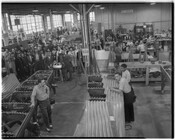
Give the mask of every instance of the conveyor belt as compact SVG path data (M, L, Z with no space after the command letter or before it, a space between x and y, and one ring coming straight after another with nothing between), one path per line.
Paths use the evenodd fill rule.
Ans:
M53 71L47 70L49 71L38 71L35 73L21 84L18 85L18 88L14 89L11 95L5 97L2 101L3 112L2 113L3 116L2 121L4 122L3 125L4 130L2 131L3 137L23 137L24 135L24 133L31 119L34 109L34 107L30 108L30 94L31 96L33 86L37 84L37 78L45 77L47 83L49 84L50 81L52 77ZM6 87L7 86L13 87L16 84L13 84L17 82L17 80L13 75L11 78L11 75L9 80L8 77L7 76L3 83L4 85L3 91L8 91ZM11 122L20 117L24 117L23 118L19 120L22 122L18 123L19 122L15 123L12 127ZM12 131L12 128L14 128L18 131ZM33 77L33 81L29 80L32 76ZM10 81L10 79L12 79L16 80L15 82L11 81L13 80ZM9 86L12 84L13 86ZM34 76L37 75L39 76ZM9 88L12 89L14 88ZM23 85L24 83L24 87Z

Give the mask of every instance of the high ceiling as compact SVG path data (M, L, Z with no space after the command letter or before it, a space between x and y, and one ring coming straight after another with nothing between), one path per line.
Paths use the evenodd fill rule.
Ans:
M36 2L38 3L2 3L2 13L7 13L15 15L24 15L33 14L34 12L31 10L38 10L38 12L35 12L35 14L40 14L49 15L51 9L53 15L54 14L64 14L70 12L68 13L78 12L74 9L79 9L79 7L80 3L46 3L40 3ZM108 9L112 9L110 8L116 6L122 7L119 5L122 3L105 3L101 4L99 3L94 4L97 6L98 5L102 6ZM92 5L94 3L86 3L88 10ZM133 3L132 5L130 2L130 5L137 6L135 5L139 6L139 3ZM127 5L129 4L127 3L123 3L122 6ZM142 3L140 4L144 4L146 3Z
M66 13L64 12L68 11L72 12L75 11L69 4L53 3L24 3L2 3L2 12L4 13L8 13L16 15L22 15L33 14L32 10L36 9L39 11L35 13L38 14L49 14L50 9L51 10L55 12L52 13ZM73 6L77 6L76 4Z
M71 13L72 13L77 11L73 8L74 6L77 10L78 8L79 10L79 4L77 3L70 3L72 4L71 5L68 3L67 4L63 3L2 3L2 13L7 13L17 15L22 15L33 14L32 10L36 9L39 11L34 14L49 14L49 12L51 9L53 14L57 14L58 12L58 14L65 13L69 11ZM90 8L92 5L93 4L87 3L87 8ZM73 5L73 6L72 8L72 6L70 6Z

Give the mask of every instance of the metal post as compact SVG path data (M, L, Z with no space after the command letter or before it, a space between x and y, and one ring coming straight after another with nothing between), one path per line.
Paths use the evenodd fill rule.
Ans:
M36 21L36 18L34 13L33 17L34 15L35 27L37 33Z
M64 14L61 14L62 20L62 26L65 27L65 19Z
M54 30L53 19L52 14L52 10L50 9L49 13L50 11L50 18L51 28L52 32Z
M10 19L10 14L8 12L8 18L11 31L12 29L13 31L12 27L11 18Z
M92 72L92 65L91 67L92 63L92 50L90 44L90 38L89 23L89 16L88 18L89 12L86 11L86 4L81 4L79 5L80 11L79 9L80 13L80 19L82 31L83 39L83 44L84 48L88 48L89 50L89 70L91 74Z
M42 23L44 31L45 36L46 36L47 28L48 27L47 24L47 19L45 15L42 15Z

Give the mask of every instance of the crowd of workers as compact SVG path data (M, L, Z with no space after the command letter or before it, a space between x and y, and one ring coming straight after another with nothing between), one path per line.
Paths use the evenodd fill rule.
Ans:
M54 61L59 62L62 64L63 76L64 78L66 77L66 73L64 73L68 70L72 72L76 70L80 73L81 72L81 68L79 65L79 60L83 61L83 58L81 48L81 44L73 44L69 42L64 43L60 44L56 38L54 38L45 45L41 43L37 44L35 44L27 48L25 48L21 46L15 48L9 49L2 49L2 68L6 69L7 74L14 73L21 82L33 74L35 71L40 70L44 70L51 69ZM65 79L65 80L69 80L67 79Z

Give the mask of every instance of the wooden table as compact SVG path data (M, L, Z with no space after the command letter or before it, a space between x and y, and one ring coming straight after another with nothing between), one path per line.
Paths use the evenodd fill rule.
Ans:
M126 61L124 60L128 60L129 56L129 53L122 53L122 54L121 56L122 60ZM133 54L133 59L138 60L139 59L139 55L141 54ZM152 59L153 57L152 56L148 56L148 59Z
M162 79L161 86L161 92L164 93L164 89L166 85L167 82L170 86L171 84L171 75L167 72L165 68L167 66L162 66L160 67L161 69L161 75ZM168 67L172 68L171 65L168 65ZM169 71L172 72L172 71L173 70Z
M153 64L149 61L147 61L143 63L137 62L121 62L120 65L122 64L126 64L128 69L137 68L146 68L146 77L140 78L136 79L138 78L133 79L135 78L132 78L132 81L145 81L145 84L148 85L149 85L149 81L161 81L161 79L159 78L149 78L149 71L151 67L156 67L160 68L160 66L164 66L171 65L171 63L167 61L166 60L166 64L161 64L156 61L155 64Z

